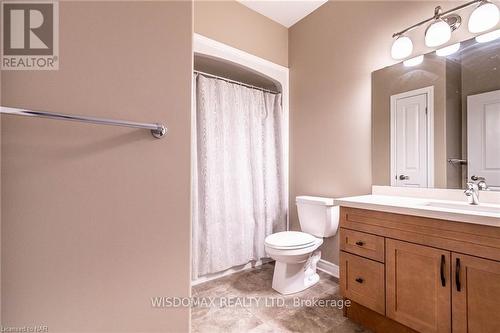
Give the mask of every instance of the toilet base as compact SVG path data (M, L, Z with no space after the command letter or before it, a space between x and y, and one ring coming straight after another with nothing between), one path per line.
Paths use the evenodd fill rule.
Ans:
M273 276L272 288L278 292L285 295L296 293L304 290L316 284L319 280L319 275L316 273L315 266L313 271L310 266L309 268L308 262L296 263L285 263L276 261Z

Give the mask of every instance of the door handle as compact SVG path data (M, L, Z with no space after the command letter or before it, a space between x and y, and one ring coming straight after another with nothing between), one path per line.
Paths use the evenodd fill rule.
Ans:
M456 288L459 293L461 290L460 274L461 268L460 258L456 258L455 276L456 284Z
M355 279L355 281L361 284L364 282L364 279L360 277L359 277Z
M446 286L445 271L444 273L445 267L445 255L443 255L442 254L441 259L440 271L441 283L444 288Z
M399 178L399 180L409 180L410 179L409 176L405 175L400 175Z

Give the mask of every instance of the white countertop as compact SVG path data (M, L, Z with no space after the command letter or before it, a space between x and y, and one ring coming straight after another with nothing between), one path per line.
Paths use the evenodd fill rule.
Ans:
M486 203L475 206L469 205L464 196L464 201L454 201L408 197L384 195L365 195L335 199L335 204L346 207L374 210L377 211L401 214L454 221L500 227L500 205Z

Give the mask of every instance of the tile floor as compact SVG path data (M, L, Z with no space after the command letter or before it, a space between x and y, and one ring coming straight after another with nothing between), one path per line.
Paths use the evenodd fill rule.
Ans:
M321 280L314 286L302 292L287 296L282 296L271 288L274 265L270 264L265 264L260 267L247 270L195 286L192 293L194 298L207 300L211 299L216 300L214 305L202 304L192 309L192 333L245 332L297 332L310 333L321 332L344 333L368 333L369 331L345 318L341 309L331 305L333 300L342 300L339 294L339 288L337 280L324 273L319 272ZM330 300L330 306L321 306L310 304L315 300ZM297 302L303 302L303 306L297 306Z

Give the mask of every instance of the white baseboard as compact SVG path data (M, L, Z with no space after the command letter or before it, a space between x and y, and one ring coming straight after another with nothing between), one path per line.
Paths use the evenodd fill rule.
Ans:
M193 286L212 280L236 273L247 269L257 267L263 264L268 263L274 261L269 258L263 258L262 260L250 262L244 265L233 267L229 269L224 271L203 276L195 280L191 281L191 286ZM336 278L339 278L339 266L328 261L320 259L317 265L317 269L326 273Z
M213 280L242 271L250 268L254 268L273 261L272 259L268 258L263 258L257 261L252 261L246 264L230 268L224 271L206 275L202 276L195 280L191 280L191 286L195 286L199 284Z
M317 269L318 269L334 277L339 278L339 266L328 261L321 259L320 259L317 265Z

